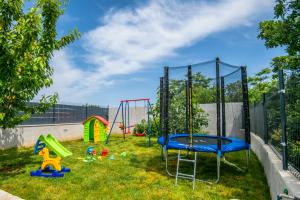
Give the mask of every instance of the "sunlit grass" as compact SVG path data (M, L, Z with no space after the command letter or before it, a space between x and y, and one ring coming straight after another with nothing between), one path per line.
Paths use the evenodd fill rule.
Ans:
M81 141L64 142L63 145L73 153L73 156L63 159L63 165L72 169L71 173L66 173L64 178L49 179L38 177L30 177L29 172L38 168L41 164L42 158L33 154L33 148L12 149L0 151L0 188L8 192L26 199L142 199L270 199L269 191L263 170L255 155L251 153L250 167L247 173L238 171L234 168L223 163L221 165L221 181L217 184L209 185L197 181L195 191L192 190L192 181L179 179L178 187L174 185L175 179L166 175L164 161L162 161L160 154L160 149L156 142L155 138L152 139L152 147L147 147L146 138L130 136L124 140L117 136L113 136L108 146L101 144L97 145L91 144L86 144ZM216 178L216 156L213 154L205 154L199 153L198 160L198 164L197 177L201 179L212 179ZM94 145L97 152L105 147L109 149L109 156L91 163L86 163L79 159L85 157L86 147ZM227 159L236 163L241 166L245 166L245 151L236 153L228 154ZM192 173L192 165L183 165L182 171ZM170 161L171 170L175 170L176 160ZM126 150L128 156L122 160L120 154ZM110 155L115 155L115 160L108 160Z

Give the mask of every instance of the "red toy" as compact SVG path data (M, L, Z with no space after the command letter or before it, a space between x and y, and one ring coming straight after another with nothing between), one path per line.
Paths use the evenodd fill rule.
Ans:
M140 137L145 136L145 133L137 133L134 135Z
M101 153L101 156L105 157L105 155L106 157L108 153L108 149L103 149Z

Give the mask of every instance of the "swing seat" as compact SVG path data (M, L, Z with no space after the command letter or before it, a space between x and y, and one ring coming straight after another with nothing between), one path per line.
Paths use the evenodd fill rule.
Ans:
M125 130L125 134L131 134L131 132L130 127L126 132Z
M135 136L140 137L145 136L145 133L136 133Z

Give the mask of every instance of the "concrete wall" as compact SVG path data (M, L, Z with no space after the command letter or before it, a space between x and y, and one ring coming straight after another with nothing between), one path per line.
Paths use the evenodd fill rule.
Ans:
M60 141L78 139L82 138L83 134L83 125L80 123L76 124L65 124L49 125L27 126L20 126L14 129L5 129L7 130L0 129L0 149L4 149L6 148L24 146L26 147L34 145L38 138L42 134L48 134L50 133Z
M244 138L242 130L242 103L225 103L226 123L226 132L228 136ZM208 127L204 131L211 134L216 135L217 131L216 129L217 121L216 104L201 104L200 106L208 115ZM146 108L142 107L130 107L130 124L133 125L139 123L143 119L147 119L147 112ZM121 120L122 122L121 110L118 115L116 120L116 124L113 128L113 133L123 133L119 127ZM111 126L115 116L118 108L114 107L109 108L109 120Z
M267 179L271 194L272 199L275 200L277 199L277 195L283 192L284 189L287 188L289 192L289 195L292 195L300 199L300 181L292 174L288 171L282 170L282 162L280 158L276 155L269 145L264 144L263 140L259 137L254 134L251 134L251 149L257 156L263 166Z
M226 132L227 136L244 138L242 130L242 103L225 103L225 114L226 128ZM217 134L217 116L216 105L215 103L213 104L200 104L200 106L208 115L208 127L205 128L205 132L215 135Z
M43 125L31 125L19 126L14 129L5 129L7 130L0 129L0 149L4 149L14 147L18 147L22 146L27 147L34 145L38 138L42 134L48 134L50 133L59 140L61 141L79 139L83 138L83 125L80 123L75 123L71 124L65 124ZM143 119L147 119L146 109L143 107L130 108L130 122L132 125L138 123ZM117 108L109 108L109 121L111 126L117 110ZM114 125L113 133L123 133L119 127L119 123ZM116 122L121 122L121 111L117 118Z
M69 140L78 139L82 138L83 130L83 125L80 123L76 124L66 124L44 125L32 125L20 126L15 129L0 130L0 149L1 149L19 146L33 146L40 134L46 134L50 133L60 140ZM241 134L242 124L242 118L241 114L242 104L240 103L229 103L225 105L226 109L226 121L227 127L226 127L228 135L237 134L233 136ZM216 118L217 120L216 111L216 104L202 104L201 107L208 115L208 119L209 123L205 131L212 134L216 134ZM147 109L143 107L130 107L130 124L134 125L141 122L142 119L147 119ZM122 122L121 111L120 111L117 117L116 122L117 122L113 128L112 133L123 133L119 127L121 120ZM113 107L109 109L109 122L111 127L118 108Z
M134 125L141 122L142 119L147 119L147 108L141 107L130 107L130 115L129 122L130 120L130 125ZM122 133L122 131L119 127L120 123L122 122L122 118L121 114L122 112L120 108L120 111L117 116L116 121L117 122L114 126L112 132L115 133ZM109 107L109 121L111 127L117 111L118 108L115 107L111 107L110 109ZM132 129L133 131L133 128Z

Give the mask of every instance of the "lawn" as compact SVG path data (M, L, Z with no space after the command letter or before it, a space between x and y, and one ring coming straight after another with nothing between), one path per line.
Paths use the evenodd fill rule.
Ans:
M88 146L94 144L85 144L80 140L61 143L73 153L73 156L64 158L62 162L64 166L71 168L72 172L66 173L64 178L49 179L38 177L30 177L30 171L36 169L40 166L42 160L41 156L33 155L33 148L16 148L0 151L0 188L15 195L19 196L25 199L146 199L270 199L269 191L263 169L256 156L252 153L248 172L240 172L231 166L221 163L221 179L219 183L211 185L197 181L195 191L192 190L192 182L188 180L184 180L180 179L178 186L174 185L175 179L166 175L164 162L160 158L160 149L156 142L155 138L152 139L152 147L147 147L145 138L130 136L124 141L119 137L113 136L108 147L110 155L114 154L116 160L110 160L107 158L90 163L83 162L80 158L85 157L85 151ZM214 154L209 154L199 153L198 162L197 177L201 179L214 179L216 176L216 159ZM225 159L233 161L242 166L245 164L245 152L231 153ZM126 150L128 156L122 160L120 154ZM184 170L192 172L192 165L184 166ZM95 145L97 152L105 146L104 144ZM170 164L174 172L176 163L174 159Z

